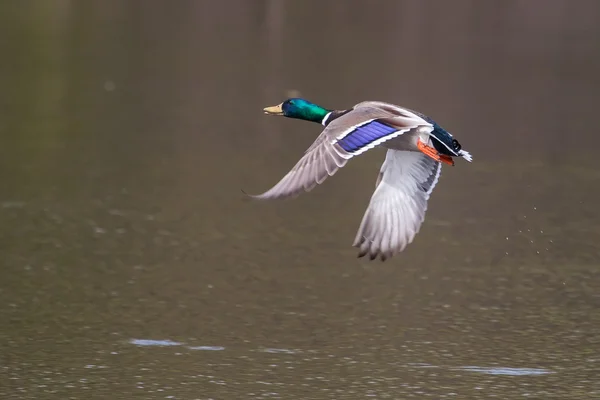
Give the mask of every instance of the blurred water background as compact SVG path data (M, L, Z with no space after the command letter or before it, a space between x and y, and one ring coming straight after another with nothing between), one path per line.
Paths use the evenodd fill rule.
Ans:
M592 0L457 0L453 2L409 0L226 0L220 1L2 0L0 10L0 399L445 399L600 399L600 171L597 164L600 51L600 2ZM356 159L318 189L295 200L265 204L248 201L239 190L261 193L282 177L321 131L316 124L263 116L262 108L298 94L329 108L347 108L363 100L385 100L428 113L455 135L475 160L444 169L420 234L404 253L384 263L358 260L351 244L374 185L385 152L378 149Z

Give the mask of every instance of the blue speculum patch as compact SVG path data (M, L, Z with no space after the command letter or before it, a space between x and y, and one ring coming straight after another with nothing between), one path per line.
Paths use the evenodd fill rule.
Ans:
M375 141L398 131L398 129L377 121L373 121L356 128L337 142L346 152L355 152L363 148L369 144Z

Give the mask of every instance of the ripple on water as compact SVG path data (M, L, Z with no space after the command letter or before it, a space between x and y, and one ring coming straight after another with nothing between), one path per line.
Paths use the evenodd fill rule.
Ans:
M497 367L487 367L469 366L468 366L458 368L466 371L477 372L490 375L498 375L521 376L529 376L550 374L555 372L546 369L532 368L519 368Z
M160 347L171 346L179 346L184 344L182 343L169 340L162 340L140 339L132 339L131 338L130 343L135 345L138 346L156 346Z
M260 349L259 351L267 353L271 353L288 354L296 354L299 352L294 350L281 348L262 348L264 349Z
M191 347L187 347L191 350L210 351L220 351L225 350L225 347L221 346L189 346Z
M186 345L186 343L178 342L166 339L167 340L143 339L130 339L128 342L134 345L142 347L148 347L152 346L157 347L182 346ZM263 348L257 350L260 352L270 353L287 354L296 354L299 352L296 350L281 348ZM221 351L225 350L225 346L215 346L202 345L198 346L185 346L190 350L203 351Z
M142 347L152 346L157 347L182 346L186 344L185 343L168 340L140 339L130 339L129 342L134 345ZM206 351L220 351L225 350L225 347L221 346L186 346L189 350Z

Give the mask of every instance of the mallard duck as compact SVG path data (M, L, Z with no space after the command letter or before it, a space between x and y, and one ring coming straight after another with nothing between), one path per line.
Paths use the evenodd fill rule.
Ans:
M254 198L264 200L294 197L303 192L308 192L334 174L352 158L374 147L382 147L389 149L376 181L376 187L352 245L359 248L358 258L368 254L371 260L380 257L382 261L404 250L413 240L423 222L429 197L439 178L442 163L454 166L453 157L461 157L470 162L472 158L452 135L430 118L418 112L392 104L376 101L364 101L347 110L330 110L300 98L291 98L278 105L264 108L266 114L277 115L319 123L325 128L292 169L274 187L259 195L248 195Z

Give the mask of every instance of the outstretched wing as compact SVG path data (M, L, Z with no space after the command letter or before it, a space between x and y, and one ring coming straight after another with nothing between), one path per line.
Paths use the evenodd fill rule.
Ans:
M388 150L385 161L382 166L376 187L357 233L353 246L359 247L359 258L369 254L371 261L379 256L384 260L403 250L407 245L411 243L418 232L424 219L430 194L437 183L441 172L441 163L421 153L392 150Z
M356 107L350 112L345 114L331 122L313 143L297 163L277 184L267 191L259 195L251 195L251 197L264 200L293 197L313 189L317 184L321 184L327 177L333 175L346 164L349 159L400 135L421 127L428 129L432 126L417 116L393 114L385 110L366 105Z

